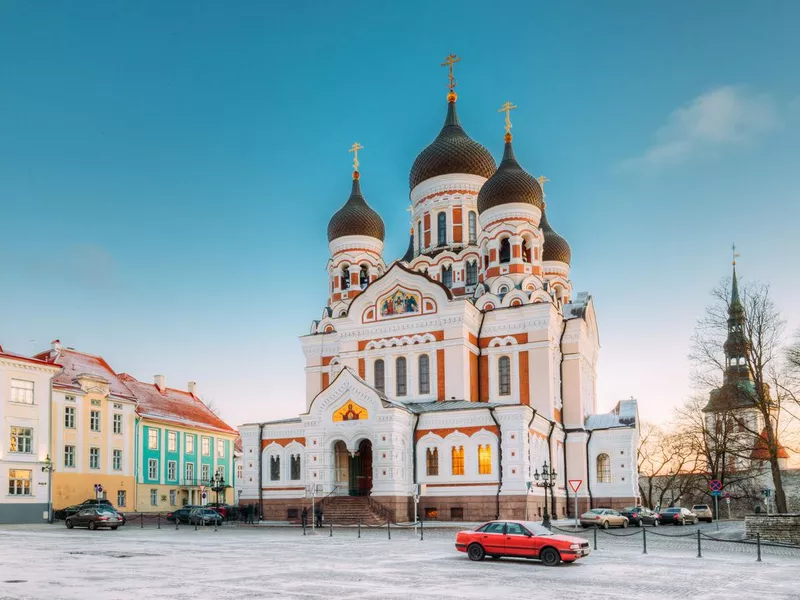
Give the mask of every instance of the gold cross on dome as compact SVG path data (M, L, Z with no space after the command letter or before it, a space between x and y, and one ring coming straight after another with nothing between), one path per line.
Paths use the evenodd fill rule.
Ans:
M354 171L358 171L359 164L358 157L358 151L364 147L357 142L355 142L348 151L354 153L353 161L353 165Z
M543 192L544 192L544 184L550 182L550 180L545 176L543 175L539 177L538 176L537 181L538 181Z
M510 133L512 126L510 119L510 111L517 108L517 106L512 104L509 100L497 111L506 113L505 120L505 131L507 134Z
M736 251L736 247L735 243L734 243L731 248L733 256L732 264L736 266L736 258L742 256Z
M462 59L454 54L450 54L440 66L449 66L449 84L447 84L451 92L453 91L457 83L453 75L453 65Z

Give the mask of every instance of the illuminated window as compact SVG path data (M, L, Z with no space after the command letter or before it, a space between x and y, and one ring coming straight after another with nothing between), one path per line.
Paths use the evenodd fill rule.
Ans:
M32 453L33 432L33 428L28 428L12 426L10 429L10 452L27 453Z
M507 356L501 356L498 361L499 394L502 396L511 394L510 358Z
M211 451L210 450L211 443L211 439L207 437L203 437L201 441L202 448L201 449L203 456L210 456Z
M430 393L430 359L428 355L420 355L418 361L418 368L419 394L421 395Z
M381 359L377 359L374 364L374 386L377 391L384 393L385 391L385 362Z
M611 462L608 454L603 453L597 456L596 462L597 480L600 483L611 483L612 481Z
M217 439L217 457L220 458L224 458L225 456L225 441L221 439Z
M464 475L464 450L463 446L453 446L451 451L452 465L452 475Z
M31 495L32 470L14 469L10 469L8 481L9 482L8 495Z
M426 452L426 474L429 476L439 476L439 465L438 448L428 448Z
M478 450L478 470L479 474L487 475L492 473L492 469L491 446L487 445L479 445Z

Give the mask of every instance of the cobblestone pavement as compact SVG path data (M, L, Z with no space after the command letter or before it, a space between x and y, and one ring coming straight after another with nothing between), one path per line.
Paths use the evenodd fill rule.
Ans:
M360 600L402 600L525 598L538 594L547 597L591 595L592 599L631 598L754 598L775 600L797 598L795 576L800 557L764 552L764 562L755 562L754 548L734 552L703 546L703 558L698 560L691 538L669 537L651 545L648 534L648 555L641 553L641 533L624 539L598 534L598 551L572 565L547 568L535 561L507 559L474 563L453 548L454 530L427 528L423 542L413 529L392 528L390 541L386 528L362 528L359 540L357 528L328 528L303 537L301 529L229 526L196 531L191 527L124 527L117 531L68 530L61 525L33 528L0 528L0 599L114 600L170 598L174 600L270 598L295 599L350 598Z

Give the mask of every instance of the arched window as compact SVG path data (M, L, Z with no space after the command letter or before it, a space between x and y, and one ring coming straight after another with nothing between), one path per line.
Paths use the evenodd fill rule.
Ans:
M407 392L406 378L407 374L407 366L405 357L397 357L395 366L396 376L396 396L406 396Z
M437 227L438 245L441 246L446 245L447 241L447 217L445 212L440 212L437 217Z
M475 244L477 240L477 221L476 214L473 210L468 213L468 226L469 244Z
M500 246L499 263L509 263L511 258L511 251L510 242L509 238L503 238L501 241Z
M439 465L438 448L428 448L426 451L426 474L429 476L439 476Z
M447 288L452 288L453 282L453 277L452 266L442 267L442 282Z
M492 472L491 445L479 445L478 450L478 474L491 474Z
M385 393L385 365L383 359L377 359L374 364L374 385L375 389L382 393Z
M498 361L499 396L511 395L511 372L510 358L507 356L501 356Z
M531 247L529 242L527 239L523 239L522 244L522 258L523 262L527 263L531 263Z
M369 282L368 264L362 264L360 268L360 284L362 288L366 287Z
M345 264L341 268L341 284L340 289L345 290L349 289L350 285L349 265Z
M417 233L418 253L421 254L423 249L423 238L422 221L418 221L417 228Z
M612 479L611 462L608 454L603 453L597 456L596 463L597 479L598 483L611 483Z
M418 369L419 395L430 394L430 359L427 354L419 355L418 364Z
M276 455L272 455L270 458L270 481L280 481L280 457Z
M466 285L477 285L478 281L478 265L476 261L469 261L466 266Z
M291 475L291 480L299 480L301 471L300 464L300 454L291 455L291 463L290 467Z
M464 475L464 450L463 446L453 446L451 450L452 475Z

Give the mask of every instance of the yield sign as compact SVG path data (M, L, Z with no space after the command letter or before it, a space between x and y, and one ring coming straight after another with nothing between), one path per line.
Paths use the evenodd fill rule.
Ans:
M582 480L569 480L568 482L570 486L570 487L574 493L577 493L579 489L582 484Z

